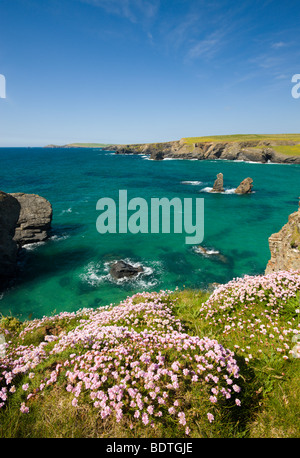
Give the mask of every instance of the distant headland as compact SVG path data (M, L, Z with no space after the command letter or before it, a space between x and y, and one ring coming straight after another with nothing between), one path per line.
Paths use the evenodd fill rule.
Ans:
M133 144L123 144L83 143L73 143L65 145L47 145L48 148L62 147L67 148L99 148L111 151L115 151L116 154L138 154L149 155L152 160L161 160L169 158L180 159L207 160L217 160L215 159L227 160L250 161L264 163L277 163L300 164L300 134L248 134L240 135L226 135L199 137L189 137L174 141L155 143Z

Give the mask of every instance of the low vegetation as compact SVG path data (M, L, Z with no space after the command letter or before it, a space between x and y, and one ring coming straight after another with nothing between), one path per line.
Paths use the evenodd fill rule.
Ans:
M106 146L108 146L108 144L98 143L73 143L71 144L65 145L69 147L74 147L97 148L102 148Z
M300 144L296 144L298 145L277 145L273 147L274 150L279 153L287 155L298 156L300 155Z
M218 135L214 136L192 137L183 138L187 144L191 144L199 142L199 143L204 142L232 142L255 141L266 141L270 142L279 141L285 141L300 142L300 134L238 134L234 135Z
M300 429L299 415L300 297L300 272L279 272L264 276L244 277L219 286L212 294L188 290L136 294L117 305L95 309L85 309L21 323L13 317L3 317L0 322L0 333L4 342L0 348L0 437L159 437L299 437Z

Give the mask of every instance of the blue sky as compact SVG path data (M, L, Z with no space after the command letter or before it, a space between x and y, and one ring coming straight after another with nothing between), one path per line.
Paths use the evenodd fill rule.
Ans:
M219 0L1 0L0 55L0 72L6 79L6 99L0 99L0 146L43 146L48 143L63 144L73 142L128 143L166 141L191 136L243 133L300 133L300 99L293 99L291 95L293 74L300 73L300 53L299 38L300 10L298 1L247 0L242 2Z

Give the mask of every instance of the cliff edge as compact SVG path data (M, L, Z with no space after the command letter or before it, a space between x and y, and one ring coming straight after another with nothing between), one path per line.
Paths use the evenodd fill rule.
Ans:
M300 164L300 154L298 154L299 140L294 141L273 139L269 140L221 141L199 141L193 142L184 138L178 141L174 141L159 143L120 145L111 145L106 147L105 150L115 151L116 154L140 154L149 155L152 160L162 160L166 158L209 160L214 160L218 159L227 160L233 160L259 162L264 163L270 162L275 163L281 163ZM285 147L287 152L284 154L279 151Z
M5 287L8 280L15 276L17 269L17 257L19 249L25 244L38 242L48 239L52 216L52 205L44 198L34 194L14 193L10 195L0 190L0 290Z
M271 235L269 239L269 245L271 254L271 258L268 262L265 273L268 274L276 271L285 270L300 270L300 204L298 210L290 215L287 222L278 233Z

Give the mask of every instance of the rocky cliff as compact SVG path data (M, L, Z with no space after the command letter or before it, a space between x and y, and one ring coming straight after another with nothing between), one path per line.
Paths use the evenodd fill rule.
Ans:
M17 254L18 248L17 244L13 239L20 212L20 205L18 201L10 195L0 191L0 280L12 276L16 272Z
M20 247L28 243L33 243L44 240L48 238L52 217L52 208L50 203L44 198L34 194L28 194L20 193L10 194L0 191L0 288L5 286L6 282L16 274L17 268L17 255Z
M253 140L237 142L200 142L191 144L187 143L184 138L178 141L159 143L143 144L121 145L112 145L105 148L106 150L115 151L116 154L148 154L152 160L161 160L165 158L198 159L196 160L213 160L217 159L230 160L252 161L266 163L266 162L283 163L300 163L300 156L296 156L281 154L275 151L274 147L277 145L294 145L298 142L286 141L257 141Z
M18 244L20 246L30 243L40 242L48 238L48 235L52 219L52 207L49 201L42 197L35 194L14 193L10 195L20 203L20 215L15 230L14 239Z
M290 215L287 222L278 233L271 235L269 239L269 245L271 254L271 258L268 263L266 269L266 274L276 271L283 270L300 270L300 205L298 210Z

